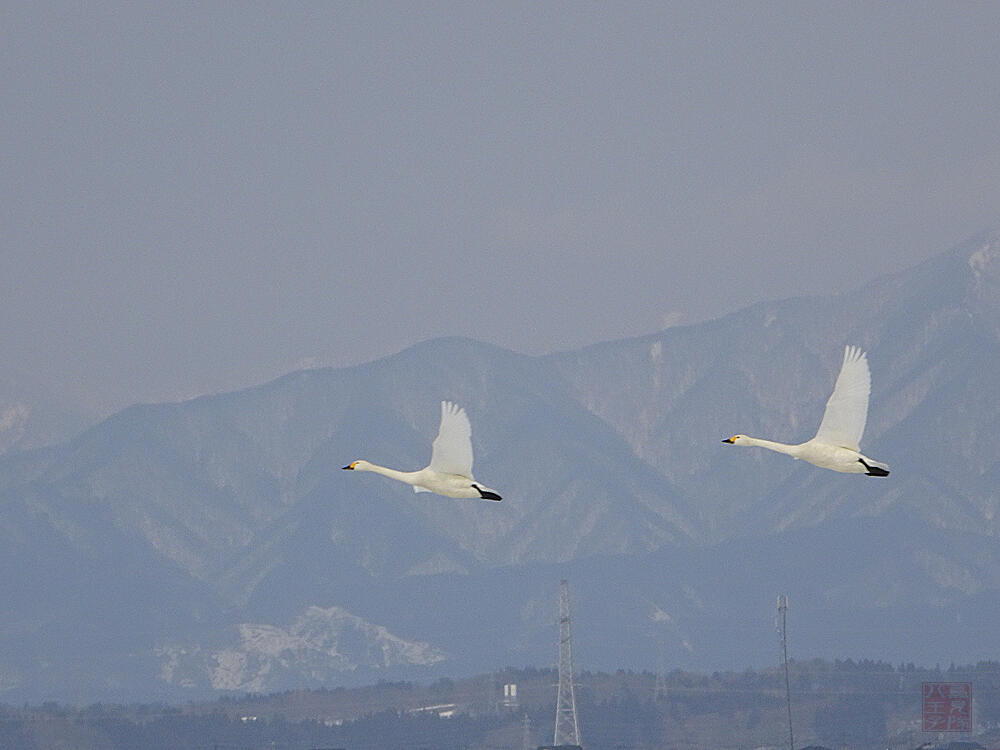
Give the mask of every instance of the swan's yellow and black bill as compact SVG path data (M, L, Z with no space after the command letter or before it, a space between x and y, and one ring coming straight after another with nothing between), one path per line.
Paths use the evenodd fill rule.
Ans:
M726 443L733 444L735 440L735 437L729 437L731 438L724 439L720 442Z
M344 467L342 467L342 470L354 470L356 465L358 462L356 461Z

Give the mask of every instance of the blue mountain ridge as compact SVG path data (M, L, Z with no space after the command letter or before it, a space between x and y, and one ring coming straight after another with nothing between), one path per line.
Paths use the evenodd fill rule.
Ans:
M571 579L580 668L654 668L661 641L670 666L737 670L775 660L774 596L789 594L794 655L939 662L991 659L1000 628L993 623L1000 578L996 542L1000 458L995 439L1000 417L1000 237L987 233L900 274L870 282L845 295L762 303L713 321L535 358L467 339L436 339L359 367L298 371L258 387L179 403L132 406L62 444L0 458L0 552L7 605L0 615L0 700L184 699L228 689L270 690L452 674L555 661L557 581ZM863 450L893 468L888 480L834 474L766 451L733 449L718 441L737 431L798 443L815 431L847 342L868 350L874 386ZM411 470L427 464L442 399L462 403L472 418L476 476L503 493L502 504L455 500L422 494L380 477L339 471L356 457ZM335 610L359 618L341 633L344 616L302 616ZM418 654L434 651L445 658L422 664Z

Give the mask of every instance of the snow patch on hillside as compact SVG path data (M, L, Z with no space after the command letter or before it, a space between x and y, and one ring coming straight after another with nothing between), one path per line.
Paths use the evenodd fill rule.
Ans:
M425 642L407 640L392 633L385 627L368 622L342 608L311 606L287 627L270 624L244 623L238 626L239 642L214 650L167 647L157 650L161 660L160 678L169 683L186 687L208 684L214 689L253 692L281 689L286 683L319 685L336 680L338 673L349 672L362 668L381 669L399 666L429 666L447 659L444 652Z

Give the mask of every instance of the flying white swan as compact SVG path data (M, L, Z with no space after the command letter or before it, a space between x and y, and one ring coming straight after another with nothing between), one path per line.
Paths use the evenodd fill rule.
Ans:
M471 440L471 425L464 409L450 402L442 401L441 406L441 420L438 434L432 445L432 454L430 464L421 470L409 472L395 470L362 460L355 461L342 469L374 472L412 485L415 492L433 492L444 496L456 498L479 498L497 501L502 499L498 493L476 482L472 474L473 455Z
M866 423L871 380L866 354L857 347L846 346L842 366L832 394L827 403L822 421L815 437L803 443L792 445L760 439L738 434L722 441L733 445L757 446L787 454L796 459L801 459L820 467L846 473L857 473L880 477L889 476L888 465L873 460L860 453L859 445Z

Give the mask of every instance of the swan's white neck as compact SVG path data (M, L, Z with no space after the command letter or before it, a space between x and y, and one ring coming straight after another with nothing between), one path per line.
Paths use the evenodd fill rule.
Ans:
M740 444L748 446L756 446L782 453L798 458L800 453L801 444L792 445L748 436L744 436L744 438L740 440Z
M362 471L370 471L411 485L415 483L416 475L419 472L407 472L401 471L364 461L358 463L355 470Z

